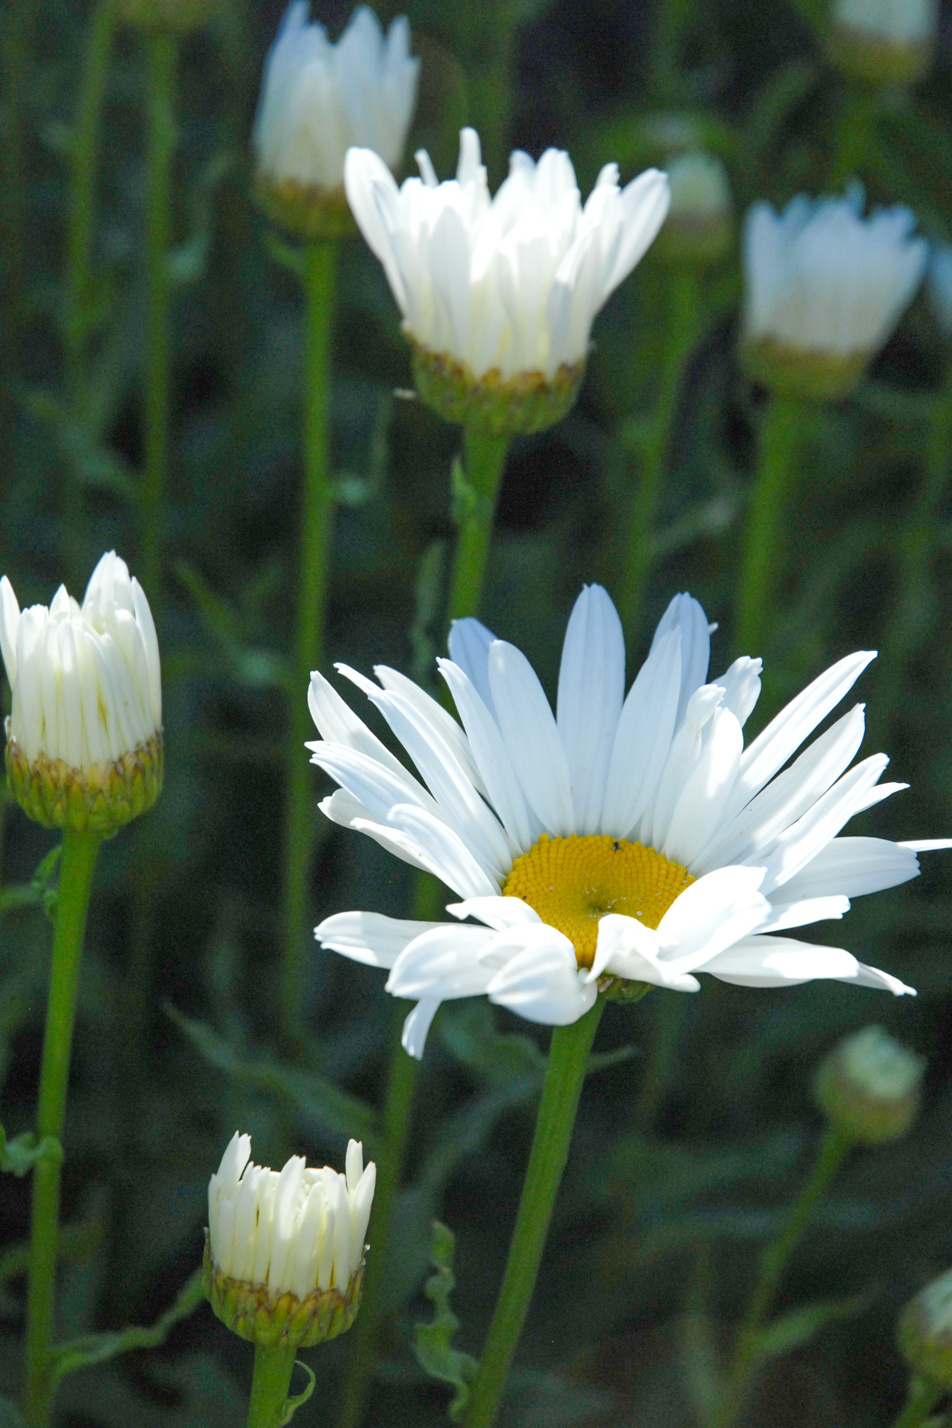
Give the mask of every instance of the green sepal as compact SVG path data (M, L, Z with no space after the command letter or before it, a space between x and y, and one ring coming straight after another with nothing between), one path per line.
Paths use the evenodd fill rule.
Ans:
M329 189L316 185L303 185L293 180L276 180L260 172L255 176L254 193L257 204L270 220L287 233L306 241L339 240L356 236L358 229L348 204L343 188Z
M456 1391L448 1410L450 1419L455 1422L460 1420L467 1406L470 1384L478 1367L478 1361L468 1353L453 1347L452 1342L459 1327L459 1320L450 1307L450 1296L456 1284L452 1269L455 1247L454 1235L446 1226L434 1219L432 1227L431 1262L435 1272L426 1282L423 1293L435 1305L435 1316L431 1323L414 1325L412 1352L425 1373L453 1386Z
M800 349L769 339L758 339L745 341L742 351L744 363L750 376L776 394L802 398L813 401L834 400L844 397L854 390L867 367L871 354L867 351L842 354Z
M61 759L51 759L42 753L31 763L10 731L9 724L5 758L8 786L26 815L43 826L111 837L130 821L150 809L158 798L163 782L163 742L161 732L110 764L96 763L85 769L72 768Z
M504 379L496 368L476 379L466 366L445 353L434 353L422 347L405 328L411 346L414 378L417 390L423 402L444 419L485 435L506 436L520 433L529 434L546 429L562 419L574 405L585 371L585 361L570 367L563 364L551 378L539 372L521 373Z
M923 76L931 64L933 49L931 37L915 41L891 41L848 25L834 24L829 35L828 50L831 62L845 75L856 83L877 87L911 85Z
M320 1290L316 1288L301 1300L289 1291L275 1296L266 1284L254 1284L224 1275L211 1260L207 1232L203 1264L203 1291L217 1317L233 1332L245 1340L267 1348L283 1347L306 1348L336 1337L350 1328L359 1309L363 1283L364 1259L354 1272L344 1293L337 1289Z

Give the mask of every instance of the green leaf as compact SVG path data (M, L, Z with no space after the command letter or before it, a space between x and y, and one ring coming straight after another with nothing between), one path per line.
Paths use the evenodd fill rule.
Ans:
M6 888L0 889L0 915L30 907L37 906L40 900L35 886L31 883L15 885Z
M0 1170L10 1173L18 1177L24 1177L39 1161L62 1162L63 1152L60 1142L53 1136L38 1137L34 1132L24 1132L11 1141L7 1140L4 1128L0 1124Z
M308 1382L304 1390L296 1396L287 1398L284 1403L279 1422L282 1428L291 1420L295 1411L306 1403L311 1396L316 1385L316 1376L309 1366L300 1360L295 1360L295 1366L302 1368L308 1377Z
M470 1383L478 1366L478 1361L470 1355L453 1347L452 1342L459 1327L459 1321L450 1306L450 1296L455 1286L455 1278L452 1271L455 1243L452 1231L434 1219L430 1261L436 1272L425 1283L424 1292L435 1306L435 1317L430 1324L414 1325L413 1344L414 1355L425 1373L453 1386L457 1390L448 1410L451 1421L459 1421L466 1407Z
M790 1311L763 1328L758 1335L757 1342L759 1353L765 1358L777 1358L808 1343L828 1324L837 1320L850 1318L861 1312L868 1304L873 1296L873 1290L845 1299L819 1301Z
M62 844L55 847L40 863L34 873L30 884L33 895L42 907L45 914L51 921L55 921L55 916L58 899L58 888L54 883L58 868Z
M66 1375L93 1364L97 1364L132 1350L157 1347L163 1342L174 1325L194 1312L204 1298L202 1269L200 1266L186 1282L172 1305L152 1327L132 1326L123 1330L85 1335L64 1343L53 1351L52 1386L57 1385Z
M304 256L302 251L283 240L270 229L265 236L265 248L273 260L280 266L284 267L303 281L304 275Z
M429 544L420 562L416 583L414 617L408 633L412 651L412 671L414 679L425 687L432 683L437 641L434 631L440 620L443 605L447 549L445 540L437 539Z
M314 1118L326 1128L345 1137L363 1140L366 1153L373 1153L379 1138L376 1114L364 1102L318 1074L294 1069L265 1057L243 1059L225 1039L205 1023L187 1018L169 1003L165 1003L165 1011L207 1062L234 1079L254 1085L290 1101L303 1113Z
M471 1070L489 1085L501 1086L518 1077L536 1075L541 1080L547 1060L531 1037L520 1034L500 1034L496 1028L494 1010L486 1000L473 998L456 1004L446 1004L437 1023L437 1032L446 1050L459 1062Z

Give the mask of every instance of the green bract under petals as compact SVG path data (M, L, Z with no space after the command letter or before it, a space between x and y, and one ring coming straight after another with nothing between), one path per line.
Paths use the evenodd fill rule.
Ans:
M767 338L745 342L742 349L744 364L750 376L776 394L798 397L813 401L836 400L852 393L862 377L871 358L867 350L845 354L821 351L807 351Z
M322 1290L316 1288L300 1299L288 1290L277 1295L265 1284L253 1284L227 1277L214 1264L206 1241L204 1260L203 1289L214 1313L224 1325L241 1338L260 1346L306 1348L336 1337L350 1328L360 1307L365 1261L352 1274L345 1291L334 1288Z
M44 827L94 833L106 837L114 835L127 823L151 808L161 792L164 769L163 742L161 732L112 763L96 763L85 769L72 768L60 759L52 759L41 753L32 764L8 729L5 757L8 785L26 815Z
M304 185L292 179L274 179L259 171L255 181L255 197L260 207L270 220L290 234L305 241L338 240L353 237L358 231L342 188L328 189L313 185Z
M550 379L540 372L520 373L505 379L496 368L476 379L467 366L447 355L430 352L415 342L408 332L412 350L414 380L421 399L444 420L495 436L532 433L546 429L562 419L574 405L584 375L585 361L572 366L562 365Z

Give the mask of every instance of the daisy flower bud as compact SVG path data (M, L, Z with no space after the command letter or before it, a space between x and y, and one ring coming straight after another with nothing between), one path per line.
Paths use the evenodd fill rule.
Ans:
M913 1371L938 1387L952 1392L952 1270L948 1270L926 1286L909 1302L901 1313L898 1325L898 1342L900 1350Z
M634 268L657 234L668 208L667 177L652 169L621 190L616 164L605 165L583 208L569 154L549 148L537 163L520 150L511 154L509 175L492 199L476 131L463 129L456 178L439 183L426 151L416 154L422 177L407 179L399 189L382 159L365 147L350 150L345 163L345 186L350 206L368 244L383 264L413 351L414 376L421 398L445 419L498 435L541 430L559 420L573 405L584 371L593 319L610 294Z
M842 199L796 197L779 216L768 203L756 202L747 215L743 255L745 275L744 352L750 374L777 392L817 399L841 397L855 386L872 357L885 342L920 284L928 257L927 242L913 235L914 215L902 206L874 211L867 220L862 217L862 192L857 186Z
M359 1310L366 1248L364 1241L375 1187L376 1169L372 1162L364 1169L361 1142L349 1141L344 1174L327 1167L307 1168L303 1157L291 1157L279 1173L250 1161L251 1136L235 1132L209 1185L209 1218L205 1254L205 1292L217 1317L238 1336L262 1346L308 1347L347 1331Z
M12 692L12 712L6 722L6 764L9 786L26 814L43 825L109 835L152 806L161 790L163 766L160 665L156 632L146 596L115 551L101 558L88 584L82 607L60 586L49 608L37 605L21 611L9 579L0 579L0 650Z
M818 1104L832 1126L847 1139L862 1144L880 1144L901 1138L911 1126L920 1105L921 1081L927 1063L891 1037L881 1026L871 1025L843 1039L821 1064L814 1083L814 1092Z
M342 237L356 232L343 190L345 154L352 145L363 145L375 151L383 165L394 170L400 165L416 101L420 61L410 56L410 30L405 16L394 20L385 38L374 12L364 5L357 9L336 45L329 42L324 26L309 21L309 0L291 0L265 62L262 87L253 133L258 197L271 218L297 236L308 239Z
M733 203L724 164L715 156L700 149L692 149L673 159L667 166L671 199L669 213L658 239L657 254L669 262L694 266L709 266L721 260L730 249L734 233Z
M848 77L859 82L877 85L912 83L923 75L931 62L937 27L937 0L834 0L830 38L830 57Z

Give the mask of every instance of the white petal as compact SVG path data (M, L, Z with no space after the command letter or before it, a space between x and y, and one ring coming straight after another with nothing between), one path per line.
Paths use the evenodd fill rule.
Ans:
M676 728L683 718L692 694L706 682L710 655L710 633L709 622L699 602L686 593L680 593L671 600L655 631L652 648L671 630L678 630L681 636L682 683L676 722Z
M393 995L413 999L424 997L439 1000L484 994L492 973L478 961L479 954L495 935L490 928L444 924L425 932L408 945L394 963L385 988Z
M542 920L532 907L519 898L511 896L469 898L456 904L448 904L446 910L461 920L471 915L496 931L527 924L540 924Z
M777 839L774 850L762 861L767 871L763 887L768 893L787 882L813 859L835 836L861 805L870 788L875 784L888 762L886 755L875 755L863 761L848 772L799 819Z
M458 836L431 812L412 805L396 805L390 812L388 822L398 830L408 835L419 847L429 869L461 897L494 896L501 890L488 870L480 866Z
M427 1035L434 1016L440 1005L439 1000L421 999L406 1018L403 1027L401 1042L404 1051L416 1060L422 1059Z
M876 838L860 837L839 837L832 840L798 873L783 885L782 899L822 897L839 893L850 898L875 892L903 883L919 875L919 864L915 852L907 846Z
M659 955L660 941L657 933L645 927L634 918L616 914L609 914L599 920L596 954L587 980L593 982L605 972L630 980L640 981L681 991L695 991L700 988L697 979L677 966L666 962Z
M574 1023L595 1003L598 988L586 981L579 970L573 946L569 940L553 929L544 925L538 928L523 928L522 935L528 944L498 971L487 988L490 1001L507 1007L530 1021L550 1025L566 1025Z
M577 834L595 834L600 830L608 769L623 703L625 671L625 651L621 623L614 605L602 586L584 587L573 608L565 633L558 685L557 724L568 768Z
M770 904L760 891L764 878L762 869L733 866L716 870L697 880L677 897L660 922L657 932L668 958L685 966L690 959L692 970L719 951L749 934L770 915Z
M569 774L561 739L548 702L537 677L523 654L513 646L503 641L495 641L490 650L489 667L490 682L500 730L528 802L552 837L570 835L575 831Z
M889 990L898 995L912 991L896 979L859 963L853 955L843 949L813 945L786 938L760 936L749 938L724 952L699 969L735 985L761 987L777 987L821 979L830 979L857 983Z
M655 790L669 752L675 726L681 687L681 633L675 628L655 642L624 703L618 724L607 778L601 832L610 836L627 836L634 828Z
M850 908L850 899L841 894L813 898L771 903L772 911L766 922L758 929L758 933L768 933L811 924L821 921L841 918Z
M390 969L406 946L424 932L443 925L443 923L396 919L370 912L352 911L333 915L323 920L315 929L315 938L325 947L366 965Z
M452 621L448 641L450 657L453 663L461 669L474 687L493 718L495 713L489 679L488 666L489 650L496 637L481 622L472 617Z

